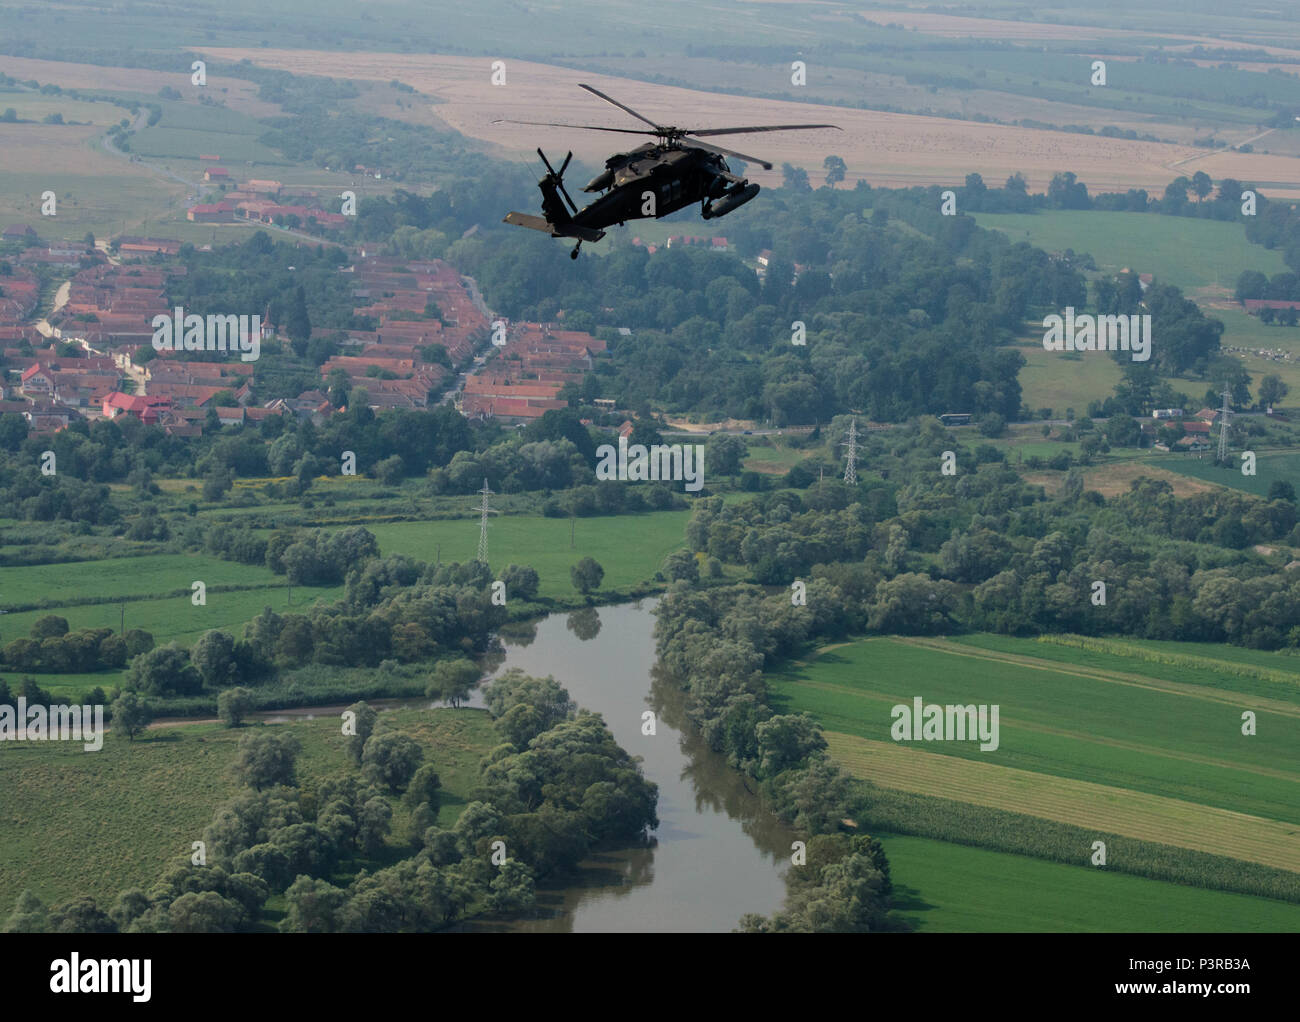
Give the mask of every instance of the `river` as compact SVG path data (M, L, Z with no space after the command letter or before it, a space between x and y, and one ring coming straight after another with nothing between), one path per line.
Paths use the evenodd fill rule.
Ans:
M580 707L601 714L619 744L640 759L645 776L659 785L658 825L649 846L602 854L584 864L578 879L561 889L538 889L538 909L528 917L507 923L469 923L463 929L541 932L724 932L732 930L745 912L770 914L781 906L794 835L761 806L746 779L710 750L685 722L682 691L657 675L653 635L653 599L553 616L502 633L505 652L493 674L516 667L533 676L554 675ZM641 733L645 710L656 713L656 734Z

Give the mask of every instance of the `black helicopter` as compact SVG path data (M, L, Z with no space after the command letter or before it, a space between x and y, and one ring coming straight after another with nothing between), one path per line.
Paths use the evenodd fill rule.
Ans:
M556 172L541 149L537 150L548 172L538 183L543 196L542 217L511 211L503 221L558 237L578 239L569 256L576 260L582 241L599 241L609 226L643 218L660 218L698 201L702 203L701 215L706 220L721 217L756 197L761 187L731 172L724 157L731 156L772 169L771 162L699 141L698 137L759 132L840 128L832 124L751 126L692 130L657 124L588 84L579 87L610 103L650 126L650 130L518 121L493 122L654 135L658 141L607 158L604 171L588 182L583 191L605 193L579 211L564 186L562 179L572 157L571 151Z

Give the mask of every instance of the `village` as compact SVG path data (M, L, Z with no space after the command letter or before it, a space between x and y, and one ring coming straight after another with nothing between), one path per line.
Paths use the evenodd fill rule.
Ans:
M342 270L355 315L374 323L374 330L312 330L335 337L340 350L319 365L320 385L295 395L259 400L258 361L231 357L180 358L155 342L155 317L172 317L168 285L186 272L178 240L122 236L102 248L43 242L30 225L10 225L2 239L25 244L0 280L0 342L7 372L0 395L0 413L22 414L33 434L58 432L79 419L132 417L179 437L196 437L211 429L259 422L272 415L291 415L320 422L347 408L330 403L329 388L344 381L348 393L361 393L372 410L426 409L446 401L469 418L522 424L568 404L558 396L567 383L579 384L607 348L606 341L560 324L506 321L490 314L474 282L441 260L409 261L357 249ZM71 275L58 290L54 312L40 320L38 264L67 270ZM241 197L245 214L271 224L301 210ZM276 327L251 309L260 340L275 340ZM199 204L190 210L191 219L231 213ZM248 182L239 196L278 182ZM613 400L597 400L597 406L613 415ZM447 354L435 361L428 356L440 346ZM500 342L490 343L493 326Z

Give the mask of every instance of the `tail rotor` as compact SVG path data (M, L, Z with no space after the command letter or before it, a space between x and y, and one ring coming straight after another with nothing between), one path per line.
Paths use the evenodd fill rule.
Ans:
M556 186L573 213L577 213L577 207L565 188L562 181L563 175L569 164L573 155L572 151L568 152L558 172L555 171L540 146L537 150L539 156L546 167L551 180Z

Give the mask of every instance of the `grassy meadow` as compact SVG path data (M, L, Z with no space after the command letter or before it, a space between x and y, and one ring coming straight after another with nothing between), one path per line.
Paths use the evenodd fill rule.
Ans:
M540 574L540 599L571 599L575 594L569 569L584 556L591 556L605 568L602 591L631 587L651 579L666 556L681 546L690 511L663 511L632 515L570 519L535 516L492 516L488 524L489 561L498 572L511 563L531 566ZM479 521L471 519L388 523L371 526L383 554L402 554L433 562L440 548L441 561L471 561L477 554ZM574 539L570 547L571 527Z
M216 724L157 725L132 743L109 731L99 752L87 753L76 743L6 743L0 754L0 789L7 794L0 810L0 916L7 915L20 891L29 887L50 905L84 893L110 906L120 891L133 886L147 887L171 861L188 856L218 807L236 796L238 787L229 773L241 734L259 726L290 730L301 742L297 776L304 790L351 770L337 718L331 716L285 724L253 724L231 730ZM380 720L418 740L443 783L439 823L448 827L458 816L477 780L479 758L498 741L485 711L464 708L384 711ZM408 810L393 798L393 846L404 842Z
M1173 284L1187 292L1205 288L1226 289L1230 296L1242 271L1255 268L1269 276L1287 271L1281 252L1250 243L1241 224L1144 213L1131 213L1088 210L1054 210L1031 214L973 214L981 227L1003 230L1013 241L1024 241L1053 253L1068 249L1094 257L1098 270L1112 275L1126 268L1139 273L1151 273L1160 282Z

